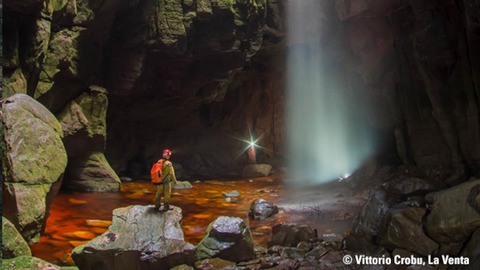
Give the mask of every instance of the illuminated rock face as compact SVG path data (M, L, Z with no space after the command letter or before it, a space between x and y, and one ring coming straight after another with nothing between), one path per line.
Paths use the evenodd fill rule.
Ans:
M11 221L30 245L39 240L41 231L49 214L49 207L61 184L64 171L67 164L67 155L62 142L63 133L60 125L56 118L41 104L26 94L17 94L3 101L2 108L2 128L3 138L2 145L4 154L2 159L4 180L3 203L9 207L3 207L3 215Z
M160 212L151 205L147 206L133 205L122 208L118 208L113 211L112 224L106 232L85 244L74 249L72 256L77 266L82 269L153 269L169 269L179 264L192 264L195 260L195 246L184 241L184 235L180 223L182 216L181 208L176 207L172 210L165 212Z
M250 129L258 136L263 135L260 145L268 149L258 153L258 162L267 163L281 161L285 154L287 124L285 120L285 56L291 44L286 44L286 7L295 1L234 1L212 0L150 2L110 0L92 6L89 1L6 1L4 8L4 68L5 95L25 93L36 98L52 112L59 114L90 85L97 84L109 90L108 133L106 158L114 171L128 175L137 168L146 171L164 146L172 146L183 151L174 152L175 161L183 166L186 175L224 175L238 172L238 165L246 162L246 157L240 154L245 146L231 137L247 137ZM318 15L324 25L310 37L317 37L326 73L338 76L337 85L331 90L343 93L352 112L366 123L382 133L383 154L403 163L413 164L438 172L439 178L453 183L462 181L465 173L479 174L480 144L478 109L480 57L475 48L479 48L478 1L464 1L460 6L454 1L432 1L427 4L409 1L387 1L338 0L322 2Z

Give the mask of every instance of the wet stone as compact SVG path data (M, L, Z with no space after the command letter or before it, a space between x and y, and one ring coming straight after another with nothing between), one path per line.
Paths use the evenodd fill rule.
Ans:
M285 249L284 247L280 253L281 257L284 257L293 259L304 258L306 253L306 251L302 249L290 247L286 247Z
M281 250L282 252L283 247L279 245L273 245L275 246L271 246L268 250L268 254L280 254Z
M231 270L237 269L234 262L229 261L218 258L209 258L211 259L206 259L196 262L195 265L196 269L201 270L212 270L217 269L226 270L233 269Z
M313 249L306 253L305 257L312 257L317 260L319 259L327 253L328 253L328 249L320 245L317 246L313 248Z
M297 246L297 248L307 251L311 250L312 248L312 243L306 242L307 241L304 241L300 242Z
M272 236L268 244L269 247L276 245L287 247L293 247L297 246L300 242L305 241L310 241L318 238L316 229L312 228L311 226L292 223L279 223L272 227Z
M191 266L184 264L180 265L179 265L172 268L169 270L193 270L195 269Z
M351 235L346 240L346 245L349 250L363 252L373 250L375 248L371 245L379 244L376 242L380 235L383 228L384 220L390 208L389 204L387 202L385 189L376 189L363 207L356 219Z
M338 250L342 249L344 240L342 235L337 234L333 233L328 233L330 234L323 234L321 238L323 241L323 245L327 247L330 247L334 249Z
M199 259L205 259L215 257L217 257L225 260L237 262L249 260L255 258L255 253L253 245L253 239L248 228L242 219L237 217L233 217L221 216L214 221L208 226L206 234L197 247L197 255Z
M213 227L212 228L219 233L224 234L240 234L244 228L243 228L242 224L244 223L242 219L222 216L222 217L217 218L217 220L213 223Z
M263 220L277 213L278 213L278 207L272 203L267 201L263 198L259 198L251 203L249 214L253 219L258 220Z
M252 260L241 262L240 262L236 265L240 266L244 266L251 265L259 264L261 261L261 259L257 258Z
M239 197L240 195L240 193L238 191L234 190L232 191L231 191L227 193L223 193L224 196L229 197Z

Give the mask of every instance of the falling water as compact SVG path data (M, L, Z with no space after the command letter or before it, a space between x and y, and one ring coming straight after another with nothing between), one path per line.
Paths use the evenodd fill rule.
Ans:
M331 51L322 49L322 35L325 31L325 17L322 12L321 1L315 0L298 0L289 2L287 9L288 34L287 39L287 71L288 129L287 133L289 145L290 166L289 164L290 179L297 184L318 184L342 178L356 170L370 154L372 149L371 136L369 129L362 125L346 99L341 88L345 86L338 68L334 65L335 61Z

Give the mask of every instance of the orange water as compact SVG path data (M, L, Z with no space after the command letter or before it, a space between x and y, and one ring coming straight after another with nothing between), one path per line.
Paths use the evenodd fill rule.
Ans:
M286 201L287 193L279 176L272 176L262 178L235 180L227 180L192 182L193 189L173 190L171 204L182 208L183 212L182 226L185 236L185 240L195 245L204 237L204 233L208 225L219 216L234 216L243 218L249 225L255 241L259 244L265 246L270 235L271 226L279 222L293 222L310 224L318 228L319 233L344 232L351 224L352 218L337 218L339 213L315 210L299 213L294 211L286 210L281 207ZM40 242L31 247L33 255L59 265L75 265L70 255L73 248L79 245L83 244L106 231L111 222L113 209L130 205L147 205L152 204L155 188L150 182L124 182L119 193L96 193L62 192L56 196L50 210L51 214L47 221L45 233L41 237ZM279 205L280 213L263 221L256 221L248 218L248 210L252 202L260 197ZM232 198L229 203L223 194L235 190L240 193L240 197Z

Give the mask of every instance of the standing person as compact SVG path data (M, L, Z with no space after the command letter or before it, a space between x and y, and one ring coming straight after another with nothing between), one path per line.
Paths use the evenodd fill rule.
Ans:
M251 143L248 149L248 163L251 164L255 164L257 163L256 158L256 152L255 145L252 143Z
M171 191L171 183L173 180L173 184L177 184L177 180L175 174L172 162L169 160L172 152L168 149L164 149L162 155L162 159L158 161L162 163L162 169L161 176L162 182L157 185L157 189L155 199L155 207L159 209L161 205L161 199L164 194L164 204L163 211L172 210L174 208L170 208L169 202Z

